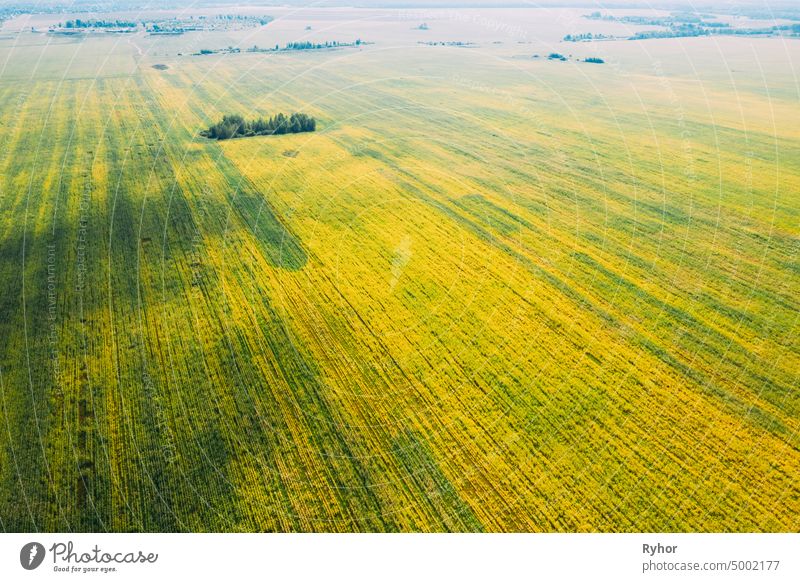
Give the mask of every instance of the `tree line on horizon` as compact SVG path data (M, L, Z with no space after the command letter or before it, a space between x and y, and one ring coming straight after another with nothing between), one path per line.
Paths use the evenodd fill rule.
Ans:
M243 116L236 114L230 114L224 115L221 121L200 132L202 136L212 139L222 140L243 137L266 135L279 135L293 133L312 132L316 130L316 119L304 113L292 113L289 117L282 113L266 118L259 118L247 121Z
M136 22L117 20L86 20L77 19L73 20L67 20L62 27L68 29L79 28L134 28L137 26ZM58 27L61 27L60 22Z

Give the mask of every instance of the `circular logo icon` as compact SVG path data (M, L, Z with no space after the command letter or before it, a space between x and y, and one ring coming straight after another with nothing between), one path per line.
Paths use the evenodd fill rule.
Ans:
M45 557L45 549L43 545L37 542L30 542L23 546L20 552L20 562L23 568L27 570L33 570L40 566Z

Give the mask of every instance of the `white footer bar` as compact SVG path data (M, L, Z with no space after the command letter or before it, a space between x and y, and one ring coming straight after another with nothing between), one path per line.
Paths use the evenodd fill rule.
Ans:
M504 580L599 580L776 581L800 581L800 534L352 534L4 534L0 536L0 580L223 580L299 580L360 582L435 580L439 581Z

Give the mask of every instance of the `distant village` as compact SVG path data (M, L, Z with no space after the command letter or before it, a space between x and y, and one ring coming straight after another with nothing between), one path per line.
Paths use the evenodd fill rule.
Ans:
M150 19L138 21L118 20L76 19L68 20L49 27L47 33L61 35L108 34L120 34L138 32L145 32L152 35L179 35L189 32L198 32L242 30L264 26L270 23L274 19L269 16L252 16L232 14L221 14L212 16L201 15L178 18Z

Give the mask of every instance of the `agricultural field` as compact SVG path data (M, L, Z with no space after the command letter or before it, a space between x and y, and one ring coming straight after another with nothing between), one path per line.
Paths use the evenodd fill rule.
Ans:
M68 18L62 14L10 19L0 33L0 527L4 531L518 531L527 532L736 531L796 532L800 526L800 265L800 84L800 39L718 37L561 44L562 37L588 27L579 8L437 11L257 8L275 19L256 29L157 37L143 33L62 38L28 30ZM295 111L315 116L316 132L214 141L198 134L228 113L250 118ZM196 55L200 49L359 39L371 44L327 50ZM623 28L619 22L597 22L592 30ZM532 57L558 51L567 61Z

